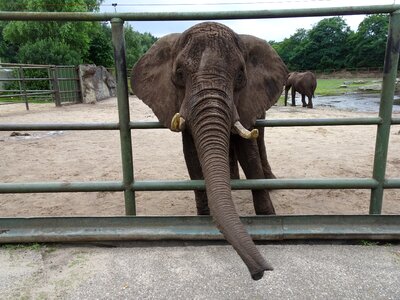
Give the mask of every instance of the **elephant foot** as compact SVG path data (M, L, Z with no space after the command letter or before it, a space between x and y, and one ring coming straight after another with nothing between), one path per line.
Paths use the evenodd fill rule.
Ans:
M312 109L314 107L312 106L307 106L307 108Z
M297 106L295 104L291 104L291 106Z

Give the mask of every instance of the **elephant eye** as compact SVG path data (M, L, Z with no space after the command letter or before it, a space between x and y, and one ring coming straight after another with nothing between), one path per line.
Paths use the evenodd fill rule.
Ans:
M177 85L183 87L185 82L184 77L184 73L183 68L179 67L178 66L175 70L173 78L173 82Z
M244 87L246 83L246 76L243 67L241 67L238 71L236 75L235 83L235 87L236 89L240 89Z

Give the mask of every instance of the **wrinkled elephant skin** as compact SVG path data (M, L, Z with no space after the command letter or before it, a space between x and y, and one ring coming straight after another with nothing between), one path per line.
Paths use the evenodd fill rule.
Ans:
M171 34L159 39L137 63L132 70L131 83L133 92L150 107L161 122L173 131L182 131L183 150L190 177L194 179L205 179L206 191L196 191L195 195L198 214L211 214L219 229L236 250L247 266L254 281L262 278L264 271L272 269L259 252L250 236L241 222L232 200L230 185L230 179L238 177L238 161L248 178L275 178L267 161L264 140L264 129L260 130L254 129L255 119L265 117L265 113L278 99L287 76L287 69L278 55L265 41L249 35L238 35L229 28L219 23L205 22L192 27L181 34ZM268 190L253 191L254 204L257 214L275 214Z

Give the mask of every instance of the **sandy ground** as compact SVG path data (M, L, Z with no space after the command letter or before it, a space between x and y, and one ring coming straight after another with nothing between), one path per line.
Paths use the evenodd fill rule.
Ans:
M121 180L122 176L119 135L118 131L66 131L62 132L30 132L31 137L10 137L11 132L0 132L0 182L80 181ZM372 176L376 126L342 126L320 127L309 127L267 128L265 136L270 163L278 178L336 178L349 177L363 178ZM0 216L124 215L124 201L122 192L95 192L90 193L12 194L0 194ZM132 131L135 179L189 179L183 158L180 135L164 129L152 130L136 130ZM368 214L370 190L278 190L272 192L272 198L278 214ZM79 104L57 108L52 105L30 104L31 110L26 112L24 104L0 106L0 123L55 123L78 122L118 122L116 99L114 98L92 105ZM137 215L195 215L194 193L188 192L137 192ZM299 107L274 107L267 112L268 119L302 118L319 118L376 116L376 113L365 113L342 111L318 106L312 110ZM400 126L393 126L390 136L390 144L387 169L387 178L400 177ZM400 214L400 190L386 190L384 195L383 214ZM241 215L254 215L250 191L233 191L234 200ZM131 120L155 120L152 111L139 100L131 98Z

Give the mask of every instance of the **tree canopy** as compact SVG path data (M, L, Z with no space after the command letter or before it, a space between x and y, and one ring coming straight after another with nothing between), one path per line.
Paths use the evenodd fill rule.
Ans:
M383 67L385 47L388 29L388 19L387 15L367 15L359 26L356 32L353 32L342 17L325 18L319 22L309 30L299 29L291 36L278 43L272 41L273 46L291 70L306 70L304 69L316 70L350 68L361 67Z
M74 22L48 21L44 22L32 21L12 21L10 22L0 22L0 59L4 62L68 65L75 65L83 63L93 63L111 68L114 64L112 47L111 28L108 23L92 22ZM14 1L0 1L0 10L9 11L87 12L98 11L102 0L14 0ZM127 47L128 66L132 66L141 55L155 42L156 38L147 33L143 34L136 32L129 24L124 27Z
M388 15L367 15L359 25L357 31L353 32L342 17L335 17L322 19L309 30L299 28L294 34L280 42L270 42L291 70L318 70L363 67L382 67L388 30ZM51 22L29 21L1 21L0 26L0 60L4 62L73 65L84 63L92 63L108 67L112 67L114 63L112 47L111 28L108 23L94 22L67 22L55 21ZM97 11L104 0L15 0L11 1L0 1L0 11L13 11L88 12ZM125 30L127 64L130 68L147 50L157 39L149 33L140 33L135 31L133 27L126 23Z

